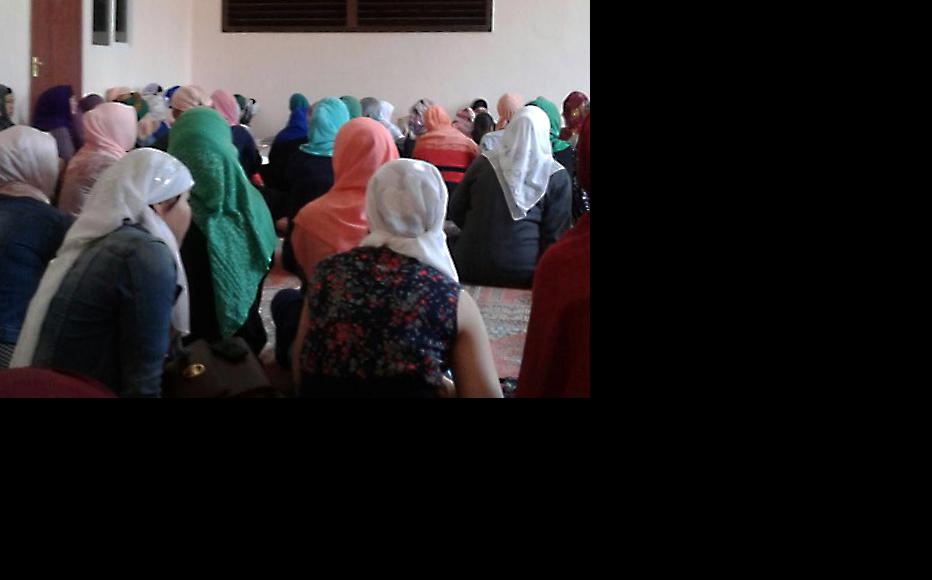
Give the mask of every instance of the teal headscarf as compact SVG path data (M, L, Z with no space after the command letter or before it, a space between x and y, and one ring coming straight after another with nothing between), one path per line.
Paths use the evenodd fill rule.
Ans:
M570 143L559 139L562 127L560 110L554 103L542 97L539 97L527 105L539 107L546 113L551 123L551 142L554 155L571 147Z
M342 100L346 106L350 114L351 119L358 118L362 116L362 109L361 102L356 98L352 96L344 96L339 100Z
M304 95L300 93L294 93L291 97L289 107L292 112L297 109L301 108L306 110L310 108L310 103Z
M239 162L237 151L232 142L229 124L217 111L207 108L192 108L179 117L172 128L168 152L185 164L196 181L190 199L193 221L206 237L212 275L218 325L223 338L229 338L242 327L255 300L259 284L267 272L278 241L271 215L262 196L249 182Z
M308 133L308 143L300 148L302 152L312 155L327 157L333 157L334 141L341 127L350 120L350 114L344 102L339 99L331 97L322 100L316 104L310 121Z

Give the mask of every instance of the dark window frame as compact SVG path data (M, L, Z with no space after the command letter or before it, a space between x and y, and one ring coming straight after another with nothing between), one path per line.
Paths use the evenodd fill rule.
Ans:
M394 25L358 25L358 0L347 0L347 26L284 26L268 25L232 26L229 21L229 0L222 0L222 33L305 33L309 32L332 33L424 33L447 32L493 32L494 0L484 0L486 4L486 23L481 25L447 25L439 26L417 25L406 26Z

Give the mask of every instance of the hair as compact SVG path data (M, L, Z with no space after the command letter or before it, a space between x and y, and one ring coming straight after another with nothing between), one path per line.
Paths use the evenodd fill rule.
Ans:
M472 134L472 138L477 144L481 143L483 137L487 134L495 130L496 123L490 114L483 112L476 117Z

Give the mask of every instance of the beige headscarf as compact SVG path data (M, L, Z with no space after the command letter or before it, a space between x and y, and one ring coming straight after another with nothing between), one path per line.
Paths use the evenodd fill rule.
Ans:
M33 198L49 204L54 195L60 171L57 142L53 137L32 127L18 125L0 132L0 193L12 196Z

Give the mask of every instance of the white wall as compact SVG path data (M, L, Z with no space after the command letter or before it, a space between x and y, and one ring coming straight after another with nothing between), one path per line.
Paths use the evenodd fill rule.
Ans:
M3 21L3 31L0 35L0 83L12 88L16 97L16 111L13 121L20 124L28 117L30 78L30 20L31 4L30 0L2 0L0 14Z
M93 0L84 0L83 13L83 94L94 93L103 94L110 87L124 85L139 89L151 82L158 82L167 88L172 85L191 83L192 74L192 44L193 0L133 0L129 3L129 44L113 44L108 47L92 45ZM17 109L14 121L20 123L27 121L29 103L31 42L30 23L31 0L3 0L0 9L5 29L0 36L0 82L12 88L17 97Z
M134 89L140 89L152 82L158 82L166 89L174 85L190 83L192 67L192 20L194 0L131 0L129 4L129 43L115 43L108 46L95 46L92 41L93 1L84 0L83 85L83 94L96 93L103 96L106 90L115 86L127 86Z
M518 92L529 100L542 95L559 104L574 89L590 94L590 0L495 0L494 33L450 33L442 34L360 33L222 34L221 0L196 0L194 4L192 80L211 92L218 88L256 98L263 109L252 125L257 138L273 136L287 121L289 96L294 92L303 92L312 102L323 97L351 94L359 98L373 96L391 101L396 107L395 118L406 115L411 105L420 98L429 98L444 106L452 114L476 98L485 98L493 108L504 92Z

